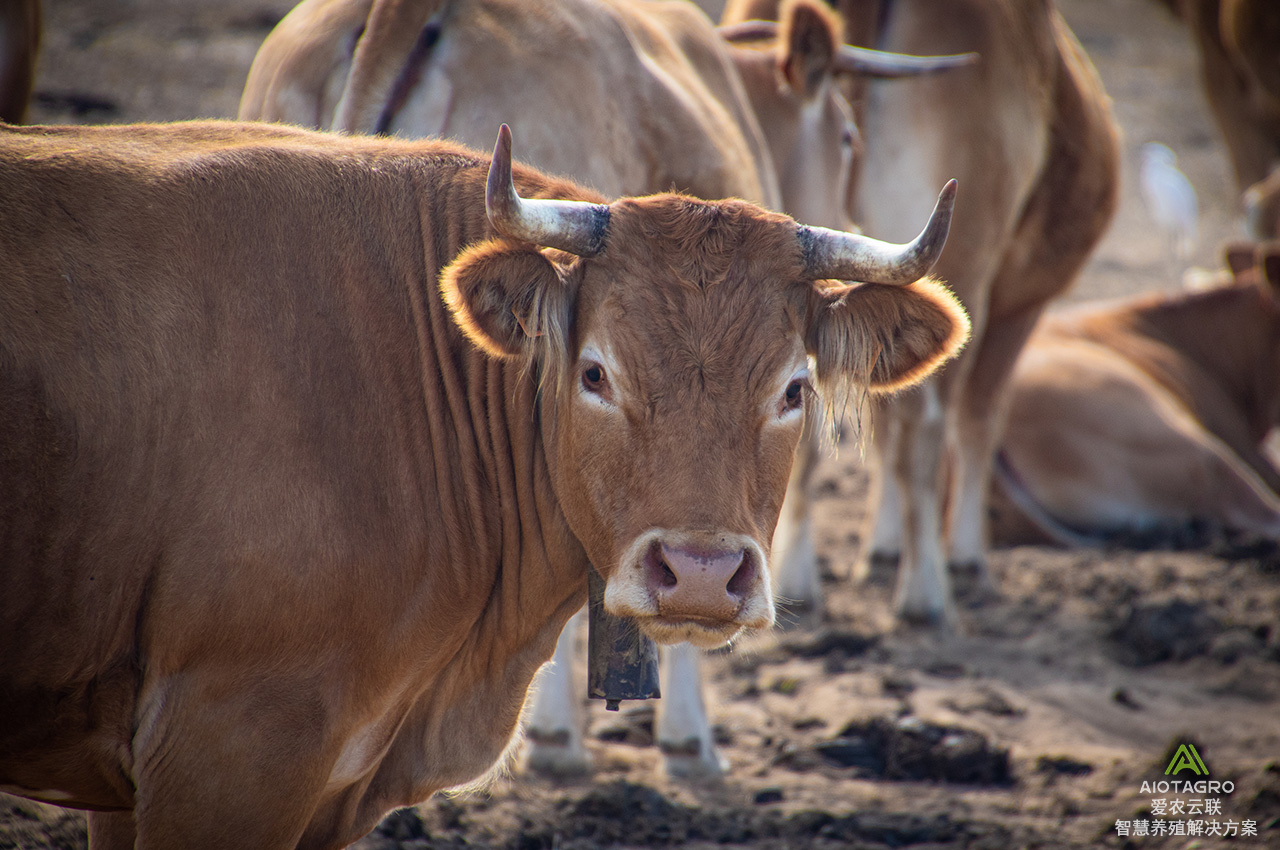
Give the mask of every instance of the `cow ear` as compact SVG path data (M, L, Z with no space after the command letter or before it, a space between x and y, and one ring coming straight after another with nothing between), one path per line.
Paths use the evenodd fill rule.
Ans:
M460 253L441 273L440 282L442 296L455 321L469 339L493 357L529 357L544 349L561 350L566 339L574 297L574 289L565 270L534 246L496 239L472 246Z
M870 284L845 285L821 280L812 285L806 347L816 360L818 382L824 393L839 392L851 386L864 387L874 393L890 392L917 383L959 352L970 336L970 321L962 305L948 289L936 280L925 278L905 286Z
M778 40L778 70L784 82L801 100L810 100L821 92L824 82L833 76L842 26L834 12L824 5L808 0L796 0L785 5L780 14L781 30Z

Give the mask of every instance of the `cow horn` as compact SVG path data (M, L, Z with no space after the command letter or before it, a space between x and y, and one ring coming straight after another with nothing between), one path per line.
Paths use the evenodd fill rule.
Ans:
M512 141L510 128L504 123L500 128L487 180L485 201L487 215L494 228L502 236L564 251L584 257L594 256L604 249L609 215L609 206L587 202L546 199L521 199L514 186L512 167Z
M804 254L806 277L810 279L839 279L885 284L909 284L929 273L941 253L948 235L957 186L956 180L952 179L943 188L928 223L913 241L903 244L888 243L861 235L818 227L799 226L799 236Z
M980 54L973 52L956 54L923 56L876 50L846 44L841 46L835 62L835 71L886 79L910 77L931 74L973 64L978 60Z
M925 75L972 64L978 60L979 54L972 52L948 55L922 56L877 50L845 44L840 47L834 63L834 71L888 79ZM776 21L751 20L718 27L718 33L728 43L775 40L778 36L780 26Z

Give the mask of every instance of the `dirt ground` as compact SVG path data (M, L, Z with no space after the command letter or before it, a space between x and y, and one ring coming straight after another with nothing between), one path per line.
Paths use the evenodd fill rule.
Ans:
M890 577L856 588L846 578L858 554L867 486L857 447L848 442L819 468L818 525L828 598L822 620L754 638L708 659L708 694L730 772L724 783L691 786L666 779L648 733L651 708L631 705L618 715L591 708L595 776L561 784L515 774L484 795L440 797L390 818L359 846L370 849L438 847L580 848L599 847L887 848L1280 847L1280 559L1261 548L1220 545L1209 551L1064 551L1027 547L997 551L991 558L1000 598L964 606L962 635L949 637L893 630L888 618ZM232 116L257 44L290 5L288 0L50 0L33 120L40 122L113 122ZM1136 177L1139 145L1155 139L1170 145L1199 192L1202 218L1195 264L1216 267L1219 242L1242 232L1230 170L1200 90L1191 45L1182 29L1152 0L1060 0L1059 4L1102 74L1125 135L1123 203L1111 230L1067 301L1175 287L1176 275L1138 197ZM0 796L0 848L84 847L81 815ZM1234 783L1232 793L1143 793L1142 783L1160 781L1178 742L1193 742L1215 781ZM1256 826L1257 836L1142 835L1156 820ZM1211 798L1209 814L1161 813L1156 797L1168 806ZM1116 821L1130 823L1128 839L1118 834Z

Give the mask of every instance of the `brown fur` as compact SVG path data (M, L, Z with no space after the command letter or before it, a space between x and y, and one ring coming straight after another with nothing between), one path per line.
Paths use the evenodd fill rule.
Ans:
M766 547L781 502L800 425L770 426L778 371L822 325L855 321L846 308L810 317L805 306L820 286L800 278L795 222L737 201L716 206L673 195L614 203L607 248L589 261L496 239L483 214L486 160L451 143L348 138L260 124L202 123L0 130L0 266L0 707L0 786L50 801L109 812L91 817L91 833L107 847L339 848L357 839L388 810L482 775L508 747L531 679L584 594L588 556L610 583L618 579L622 552L639 530L663 526L688 537L739 533ZM627 369L616 375L622 419L581 404L578 378L538 392L545 348L512 337L562 325L572 369L583 334L607 341ZM516 182L524 195L598 199L579 187L518 168ZM703 239L738 248L712 251L713 273L670 251L700 252ZM749 593L768 593L763 563Z

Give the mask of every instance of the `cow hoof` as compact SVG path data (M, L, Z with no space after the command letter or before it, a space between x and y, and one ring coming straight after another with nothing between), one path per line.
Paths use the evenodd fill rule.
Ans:
M714 748L703 748L698 741L694 740L684 745L675 746L661 745L665 773L669 778L687 781L696 781L719 780L725 775L728 766Z
M999 596L998 589L990 574L985 561L975 560L968 560L959 562L953 562L948 565L956 595L971 605L981 605L996 601Z
M934 629L943 634L954 634L958 632L958 619L953 608L947 605L938 606L922 601L913 602L908 601L899 604L895 613L899 625L908 628Z
M872 550L857 561L853 573L853 578L856 583L890 584L897 572L900 561L900 552L893 551Z
M588 775L592 772L593 766L590 753L584 749L557 742L529 740L525 760L525 770L535 775L551 779L561 779L576 778Z

